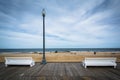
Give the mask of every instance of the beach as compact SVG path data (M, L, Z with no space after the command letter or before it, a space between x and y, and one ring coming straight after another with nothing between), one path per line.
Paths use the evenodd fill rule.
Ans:
M46 55L45 53L47 64L41 64L43 54L39 52L18 52L20 53L13 52L15 53L10 52L0 53L0 73L1 71L0 76L1 74L0 80L119 80L120 78L120 58L120 52L91 52L85 51L79 52L76 51L72 52L46 52ZM104 66L100 67L98 66L94 66L92 67L90 66L86 68L85 69L82 63L85 57L116 57L117 59L117 66L118 67L114 68L110 66ZM14 65L14 66L9 65L8 67L5 67L4 60L5 62L5 57L32 57L35 62L35 64L33 67L27 66Z
M117 58L117 62L120 62L120 52L95 52L81 51L76 51L72 52L46 52L45 57L46 55L46 61L49 62L82 62L83 61L85 57L116 57ZM43 54L39 52L21 52L17 53L13 52L15 53L9 52L3 52L5 53L0 53L0 62L4 62L5 61L5 57L32 57L35 62L41 62L42 60L42 58Z

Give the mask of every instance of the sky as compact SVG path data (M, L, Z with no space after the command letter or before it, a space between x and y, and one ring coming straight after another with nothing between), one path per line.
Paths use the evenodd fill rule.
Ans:
M42 48L43 42L43 25L42 21L43 21L42 13L41 13L43 8L44 8L46 12L45 21L45 26L46 48L120 48L120 36L119 38L120 32L120 0L0 0L0 48Z

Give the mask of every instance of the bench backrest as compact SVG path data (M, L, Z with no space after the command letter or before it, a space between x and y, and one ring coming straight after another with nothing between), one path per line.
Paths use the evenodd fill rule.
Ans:
M32 61L32 57L5 57L5 61L21 61L19 60L26 61L24 60L28 61Z
M96 61L97 62L98 61L103 62L107 62L105 61L110 62L116 62L116 58L110 57L112 58L85 58L85 62L91 62Z

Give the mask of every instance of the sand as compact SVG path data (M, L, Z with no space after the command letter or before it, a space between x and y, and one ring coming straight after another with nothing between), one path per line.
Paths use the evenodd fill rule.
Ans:
M120 62L120 52L96 52L96 54L93 53L95 52L89 52L85 51L87 52L83 51L85 52L60 52L56 53L52 52L46 52L46 58L47 62L82 62L83 61L85 57L116 57L117 58L117 62ZM44 54L40 53L36 53L32 52L26 53L22 53L18 52L20 53L0 53L0 62L4 62L4 60L5 62L4 57L32 57L35 62L41 62L42 60L42 55Z

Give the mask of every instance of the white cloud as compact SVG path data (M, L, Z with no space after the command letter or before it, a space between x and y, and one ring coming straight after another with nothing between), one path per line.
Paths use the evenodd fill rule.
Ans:
M77 17L75 13L71 12L66 12L69 13L65 16L59 17L57 16L55 21L52 20L51 22L49 19L50 26L49 24L50 28L47 29L47 33L52 35L52 34L60 37L66 39L64 40L68 40L68 44L72 43L76 45L92 45L92 44L94 45L99 44L97 45L107 42L106 38L108 39L112 37L114 37L110 35L114 33L112 33L107 29L112 26L108 25L110 24L105 25L100 23L102 22L99 22L107 18L109 18L112 14L112 10L107 10L103 12L98 12L94 14L90 14L92 15L88 17L83 18L85 19L81 19L83 15L86 15L87 16L87 10L91 10L95 7L103 2L104 1L100 1L99 3L98 1L96 5L96 1L94 4L90 5L87 4L88 6L82 9L86 9L82 11L83 10L77 10L73 12L77 12ZM91 4L90 2L89 4ZM81 14L78 14L79 13Z
M15 47L14 45L16 45L16 47L20 48L24 47L28 47L31 48L29 47L33 48L42 47L42 36L30 34L27 33L17 32L5 30L0 30L0 34L2 34L2 36L0 36L1 39L1 43L4 43L5 46L6 44L8 48L12 46ZM25 46L22 46L23 45Z
M107 8L105 10L100 6L104 4L106 5L107 4L103 2L106 0L98 0L100 1L94 0L86 0L88 1L81 0L83 1L76 0L75 2L72 0L70 2L66 1L64 3L60 1L61 2L60 4L58 0L54 1L54 0L49 2L46 0L47 1L43 1L43 4L39 3L37 3L37 7L39 6L38 4L41 4L40 7L45 7L46 9L46 32L46 43L47 47L73 47L92 46L92 45L97 47L98 45L107 43L109 38L110 39L113 37L115 38L112 40L108 42L111 42L112 43L116 41L118 42L119 38L117 38L113 36L118 36L119 32L112 31L115 33L112 33L110 28L112 27L111 24L104 23L104 20L111 19L111 16L115 17L114 16L114 12L115 14L116 9L112 8L113 9ZM32 43L34 46L38 43L42 44L42 18L41 13L39 14L33 14L26 12L22 17L20 21L18 20L16 24L19 32L11 31L7 31L7 34L4 29L0 34L4 35L2 36L8 38L12 38L12 40L20 40L20 42ZM114 5L110 5L114 7L116 6ZM67 2L68 4L65 3ZM100 9L101 11L98 10ZM9 36L11 37L6 37Z

